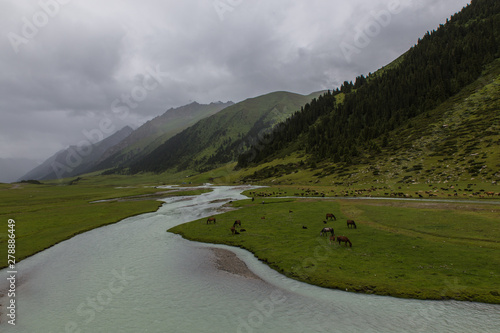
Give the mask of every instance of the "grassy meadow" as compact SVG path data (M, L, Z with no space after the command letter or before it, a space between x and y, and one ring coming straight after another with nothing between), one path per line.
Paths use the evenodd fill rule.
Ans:
M374 294L423 299L451 299L495 303L500 303L500 227L499 223L500 206L491 204L419 201L324 199L315 198L297 199L259 197L255 201L245 200L233 203L235 210L217 216L217 223L206 225L206 218L175 227L169 230L191 240L232 245L247 249L274 269L289 277L322 287ZM329 242L329 236L320 236L320 230L326 226L334 227L335 235L346 235L352 241L352 247ZM241 220L243 230L237 235L232 235L230 228L236 219ZM347 218L356 221L357 229L349 229L346 224ZM337 220L324 222L326 213L334 213Z
M192 240L225 244L246 248L274 269L292 278L323 287L366 293L424 299L452 299L496 303L500 303L500 240L500 209L497 196L486 196L486 192L498 192L497 184L485 183L472 184L465 182L432 184L370 183L333 185L311 184L302 178L302 185L277 185L244 192L249 197L255 197L255 202L249 199L231 203L235 210L217 216L217 223L208 225L204 219L180 225L170 230ZM211 182L219 185L241 182L237 180L241 173L235 173L230 166L197 176L145 174L133 177L120 175L100 176L96 174L70 180L49 182L39 185L26 183L0 184L0 216L4 223L4 230L0 230L0 246L7 254L8 220L15 219L16 249L16 262L21 260L75 235L101 226L117 222L127 217L156 210L161 204L156 198L174 195L196 195L208 190L193 189L181 192L157 189L156 185ZM319 235L324 226L334 227L336 235L345 235L352 241L353 247L329 243L329 237ZM242 230L239 235L232 235L230 228L236 219L242 220ZM423 198L423 200L381 200L374 197L403 198ZM355 219L358 229L347 229L346 219ZM324 222L326 213L334 213L338 220ZM6 267L6 256L0 260L0 267ZM287 196L300 196L305 198L287 198Z
M0 232L0 247L7 254L8 224L9 218L15 220L16 251L15 256L17 262L77 234L105 225L117 222L127 217L149 212L156 211L162 202L155 200L159 197L160 190L150 186L117 186L112 184L117 182L103 178L90 180L83 179L74 185L48 184L37 185L28 183L6 184L0 184L0 219L4 228ZM162 193L161 197L173 195L199 194L201 190L177 192ZM7 255L6 255L0 258L0 268L7 266ZM92 203L94 201L111 199L113 198L123 198L119 200Z

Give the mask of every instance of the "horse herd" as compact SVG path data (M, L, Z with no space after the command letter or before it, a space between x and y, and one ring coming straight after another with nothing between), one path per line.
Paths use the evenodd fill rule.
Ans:
M340 246L341 242L344 242L346 247L348 243L350 247L352 247L352 243L347 236L335 236L335 232L333 228L331 227L325 227L320 231L320 236L327 235L328 233L332 233L329 239L330 244L333 244L336 238ZM326 224L328 220L335 220L336 222L336 217L331 213L327 213L326 216L326 220L322 222ZM355 221L351 220L347 220L347 227L349 228L353 228L357 229L357 227Z
M347 248L347 243L352 248L352 243L347 236L336 236L333 227L325 227L320 231L320 236L326 236L329 232L331 235L329 239L330 244L334 243L335 239L338 241L339 245L343 242ZM237 235L241 232L247 231L245 229L241 229L241 220L235 220L232 227L230 227L230 232L231 230L232 235ZM347 226L350 230L352 228L357 229L355 221L351 220L347 220ZM336 221L336 217L331 213L326 213L326 221L322 221L326 224L328 220L332 220ZM216 217L209 217L206 222L207 225L211 223L216 223ZM240 231L236 230L236 226L240 226ZM303 226L303 229L307 229L307 227ZM293 211L289 211L290 214Z

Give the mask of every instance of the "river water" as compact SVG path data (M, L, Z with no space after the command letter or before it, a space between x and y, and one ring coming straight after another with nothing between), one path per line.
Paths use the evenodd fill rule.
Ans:
M214 191L200 196L167 198L164 205L156 212L128 218L118 223L96 229L74 237L25 260L17 265L16 298L16 326L8 325L5 306L9 300L6 296L1 300L2 312L0 332L193 332L456 332L500 332L500 306L476 303L449 301L424 301L358 294L316 287L286 278L260 262L250 253L241 249L192 242L165 231L175 225L214 214L224 202L245 198L239 194L245 187L214 187ZM213 263L214 255L210 247L229 249L237 254L262 280L246 278L217 269ZM5 291L7 270L1 270L0 288Z

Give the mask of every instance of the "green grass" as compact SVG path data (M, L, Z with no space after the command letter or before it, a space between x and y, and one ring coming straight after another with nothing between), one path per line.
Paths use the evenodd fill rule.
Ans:
M386 184L368 183L327 185L321 182L304 185L276 185L246 192L247 196L256 196L256 201L247 200L232 203L238 209L217 217L218 224L207 225L204 219L176 227L172 231L194 240L238 246L249 250L276 270L292 278L320 286L358 292L426 299L453 299L500 303L500 291L497 282L500 274L499 241L499 206L494 204L499 198L483 197L484 204L477 204L478 196L463 203L453 203L455 190L461 195L457 199L468 199L470 194L466 190L499 192L496 185L481 182L470 186L467 182L432 184ZM156 210L160 204L153 195L160 190L153 187L164 183L207 182L226 184L237 182L241 175L250 174L248 170L233 171L230 165L211 172L186 178L185 174L143 174L132 177L116 175L109 176L87 175L70 187L65 180L41 185L27 184L0 184L0 216L4 223L4 231L0 230L0 246L7 254L8 218L16 221L16 260L18 261L75 235L100 226L116 222L129 216ZM348 236L354 244L352 248L329 244L327 238L319 236L327 211L337 215L338 222L327 222L335 227L336 233ZM425 201L398 201L362 200L366 196L392 196L396 192L416 197L418 192L425 195ZM241 219L246 232L233 236L229 228L236 219ZM348 229L344 221L349 218L357 221L358 229ZM427 197L427 192L451 200L438 202ZM91 202L100 200L128 197L128 201ZM171 193L171 195L199 194L204 190ZM271 198L295 195L310 197L305 199ZM342 200L335 197L356 196L360 200ZM287 157L296 164L302 159L299 155ZM0 262L0 267L6 267L6 255ZM317 198L322 196L331 197L327 200ZM291 174L300 178L300 172ZM311 174L318 170L306 170Z
M389 202L380 200L354 200L282 199L260 198L256 201L244 200L233 204L240 209L217 216L217 224L207 225L204 219L181 225L169 230L191 240L232 245L247 249L274 269L292 278L323 287L366 293L424 299L452 299L496 303L500 303L500 291L498 283L500 276L500 243L499 208L495 205L454 204L450 203ZM353 244L352 248L329 243L328 238L319 235L324 225L323 221L327 212L335 213L337 222L328 222L327 226L334 226L337 235L347 235ZM245 232L235 235L231 234L230 228L235 219L240 219ZM355 219L358 229L347 229L345 219Z
M147 198L138 196L153 194L161 190L150 187L138 186L121 188L111 185L112 181L108 178L99 180L107 185L84 184L83 180L81 184L71 186L65 185L0 184L0 219L3 230L0 230L0 247L5 255L0 258L0 268L6 267L7 259L8 219L15 219L16 252L15 256L17 262L75 235L101 226L117 222L127 217L157 210L162 203L155 200L158 196L154 196ZM170 194L163 194L162 198L171 195L201 194L201 190L195 191L174 192ZM130 200L95 203L91 201L119 198L130 197Z

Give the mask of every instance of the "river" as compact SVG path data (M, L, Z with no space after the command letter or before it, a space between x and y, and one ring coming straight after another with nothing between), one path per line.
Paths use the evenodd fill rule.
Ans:
M225 202L245 198L240 194L246 187L221 187L199 196L167 198L164 205L156 212L128 218L118 223L89 231L58 244L17 264L16 299L16 326L8 324L5 306L9 300L6 296L0 302L4 304L0 332L135 332L378 332L500 332L500 306L487 304L451 301L425 301L359 294L320 288L286 278L257 260L252 254L242 249L192 242L165 231L178 224L215 214ZM230 249L261 279L247 278L218 269L214 263L214 254L210 247ZM1 271L0 289L7 289L7 269Z

